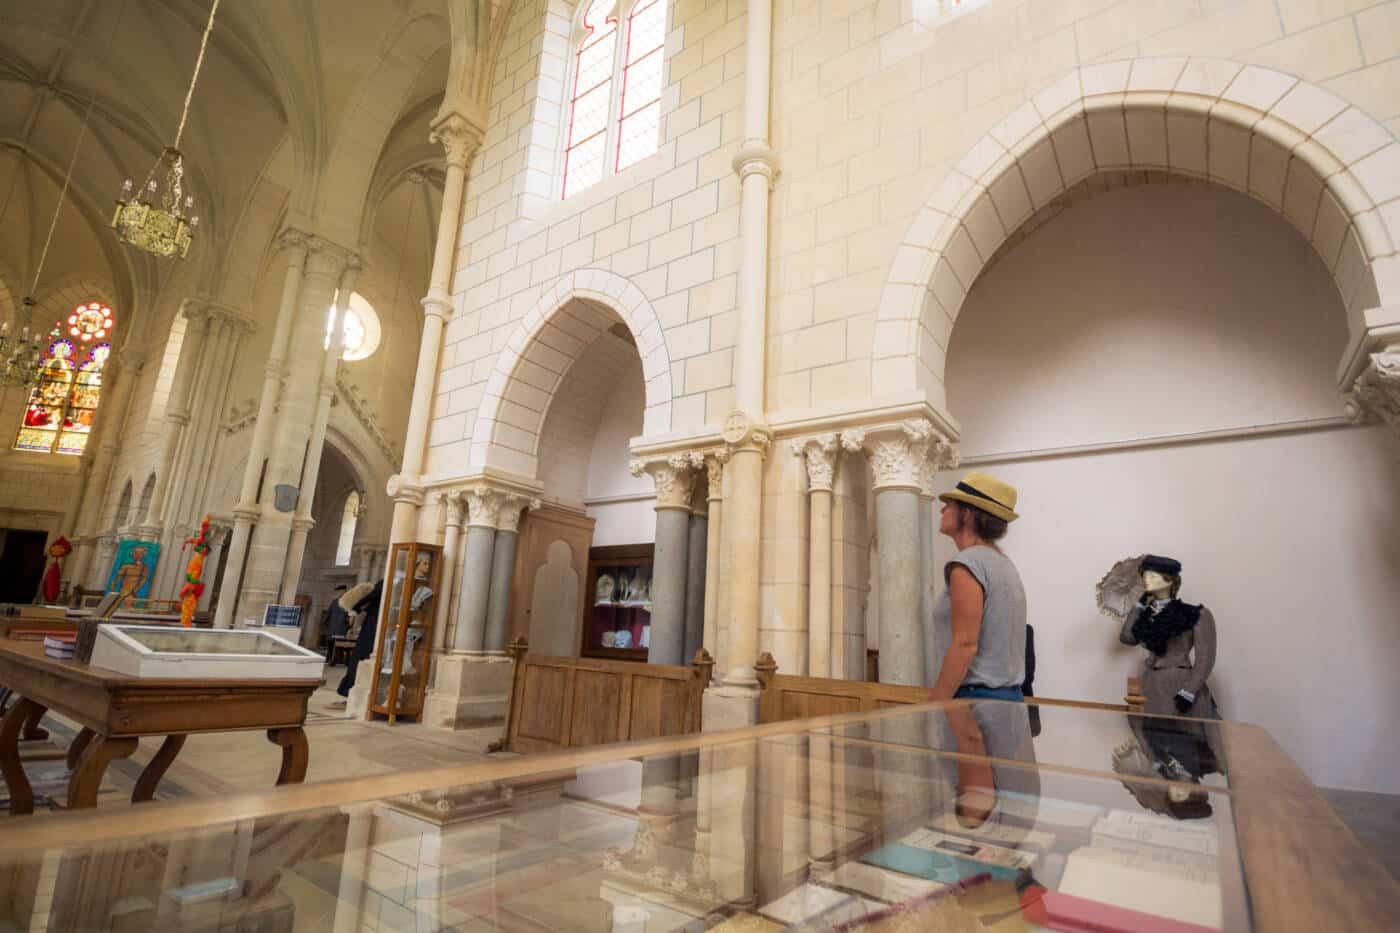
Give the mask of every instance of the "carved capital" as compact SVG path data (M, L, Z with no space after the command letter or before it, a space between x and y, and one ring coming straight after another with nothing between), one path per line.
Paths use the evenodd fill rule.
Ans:
M705 464L707 471L707 496L710 501L717 501L723 499L723 472L724 466L730 458L730 454L727 448L722 448L708 453L705 458Z
M453 303L449 297L439 292L430 291L428 295L421 300L421 304L427 316L437 316L445 321L451 318Z
M495 528L499 526L500 513L504 502L503 494L485 487L470 489L464 494L467 507L468 526Z
M445 150L447 164L464 170L484 139L484 128L460 114L453 112L440 117L433 122L429 137L431 141L442 145Z
M808 479L809 491L831 491L833 485L836 465L840 450L838 434L831 432L791 442L793 454L804 459Z
M307 240L306 270L308 274L321 274L333 279L337 285L347 267L353 263L358 264L358 257L349 250L331 241L318 236L310 236Z
M1395 344L1370 355L1369 363L1356 380L1350 392L1344 396L1345 416L1354 423L1381 421L1389 425L1400 438L1400 344Z
M929 450L935 439L934 429L927 421L910 421L870 430L864 447L868 450L876 490L904 488L922 492L928 476Z
M649 461L633 460L628 467L633 476L639 477L645 472L651 476L655 484L657 496L655 509L672 509L689 511L697 472L704 464L703 455L698 453L676 453L663 458Z
M466 505L460 492L447 492L443 497L446 513L446 526L460 528L463 523L466 509Z
M771 433L766 426L755 424L746 412L735 410L727 416L721 434L731 453L742 451L756 451L761 455L765 454L771 442Z
M539 509L542 503L540 499L516 495L506 495L502 504L499 515L498 531L518 532L520 522L525 512L532 509Z
M276 249L286 253L289 266L301 266L306 260L308 249L308 235L301 231L294 228L284 228L277 236L275 242Z
M774 185L780 172L777 155L765 141L752 139L744 141L732 160L733 168L743 181L751 175L761 175L766 178L770 188Z
M418 481L418 477L412 477L401 474L396 474L390 477L386 485L386 491L389 497L397 503L403 503L417 507L421 507L424 500L424 490Z

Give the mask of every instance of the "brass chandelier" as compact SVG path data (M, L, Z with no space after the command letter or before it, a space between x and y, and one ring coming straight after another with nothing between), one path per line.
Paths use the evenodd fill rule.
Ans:
M185 99L179 126L172 145L165 147L138 191L129 178L124 181L121 196L117 199L112 224L120 240L163 258L185 258L200 218L191 214L194 204L193 197L184 193L184 162L179 147L187 119L191 100L203 62L219 1L214 0L203 36L191 81Z

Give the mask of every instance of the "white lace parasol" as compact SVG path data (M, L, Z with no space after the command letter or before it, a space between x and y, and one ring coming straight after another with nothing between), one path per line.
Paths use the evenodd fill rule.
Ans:
M1139 571L1143 554L1118 561L1096 585L1096 603L1103 614L1124 621L1145 590Z

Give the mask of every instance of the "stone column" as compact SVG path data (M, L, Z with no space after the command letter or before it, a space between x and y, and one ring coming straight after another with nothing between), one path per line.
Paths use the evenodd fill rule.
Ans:
M496 532L502 500L499 493L486 489L473 489L466 494L468 519L461 578L461 588L453 651L478 652L485 650L485 633Z
M707 584L708 506L706 492L697 480L693 493L689 519L687 554L687 568L685 602L685 615L682 663L689 663L703 643L704 633L705 598ZM698 469L696 475L698 481L699 475Z
M877 533L879 541L879 649L881 682L908 685L922 685L924 678L924 640L920 616L921 573L920 569L921 545L919 513L920 476L933 432L927 422L911 421L871 431L867 442L875 479Z
M302 497L314 496L314 489L300 488L303 468L308 458L309 435L314 421L325 357L326 323L343 273L353 257L345 249L319 238L312 238L288 349L297 365L285 367L286 379L279 401L263 485L261 516L252 534L239 611L242 616L260 618L266 604L275 603L280 597L296 509ZM279 485L294 489L294 501L278 503L276 496Z
M484 648L488 653L504 655L509 631L510 598L519 534L519 523L524 509L528 507L539 508L539 501L530 502L520 497L504 496L499 512L497 528L494 539L485 632Z
M141 525L154 533L161 527L166 500L179 444L191 417L190 404L191 392L196 371L202 369L200 355L207 342L213 323L213 316L208 313L204 302L187 299L183 305L182 312L188 322L180 350L172 387L166 409L166 426L156 470L156 479L146 513L141 519Z
M344 347L344 309L348 305L359 271L358 266L352 263L342 274L338 290L340 304L323 364L309 441L305 453L299 485L300 491L280 589L279 602L289 605L295 598L304 560L306 541L315 523L312 512L331 406L336 389L336 379Z
M809 618L807 676L825 678L831 676L832 551L832 504L834 475L839 450L837 433L828 433L794 443L794 453L804 458L808 480L810 521L809 527L808 618Z
M931 687L935 681L948 646L939 643L933 620L938 569L935 564L934 550L938 526L939 503L934 492L934 481L939 470L956 468L957 462L957 447L944 439L935 437L931 440L927 454L920 466L919 476L920 570L920 606L919 615L923 638L924 679L921 684Z
M401 469L389 482L388 492L394 502L391 530L391 542L417 540L418 511L423 501L421 478L445 322L451 312L451 281L464 196L467 166L480 145L485 131L480 124L454 111L434 120L430 138L446 148L446 178L428 291L422 302L425 312Z
M446 511L446 519L443 549L441 557L442 567L438 596L435 606L435 618L432 651L438 655L445 650L452 594L456 593L458 555L465 508L465 503L461 494L457 492L450 492L444 496ZM367 571L362 569L362 579L368 579Z
M697 461L688 454L674 454L663 460L647 462L633 461L631 471L635 477L646 471L652 476L656 487L656 536L651 591L652 604L648 664L684 665L686 583L688 564L690 507Z
M117 359L120 365L109 373L104 372L103 416L99 417L95 440L94 457L89 482L90 490L83 503L69 576L74 585L87 585L87 579L95 563L100 543L98 531L110 492L114 469L123 438L133 396L132 389L143 367L144 357L141 353L124 349Z
M269 355L265 365L260 399L247 460L244 469L238 502L234 510L235 523L231 534L225 576L214 618L214 627L231 629L242 587L243 573L253 525L260 515L258 492L264 462L277 416L276 404L307 256L306 236L294 231L285 231L278 237L278 246L287 253L287 267Z
M728 450L720 450L706 456L708 513L706 548L703 632L702 638L703 646L713 655L717 656L717 646L720 579L720 557L723 528L723 469L729 458Z
M1397 440L1400 440L1400 341L1371 354L1368 361L1344 398L1346 415L1354 424L1381 420L1390 427Z

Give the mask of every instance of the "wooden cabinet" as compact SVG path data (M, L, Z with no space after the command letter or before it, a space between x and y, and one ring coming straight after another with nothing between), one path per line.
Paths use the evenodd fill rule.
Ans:
M654 544L591 548L583 618L581 656L646 662L648 654L652 608L651 591Z
M370 712L386 716L392 724L400 716L420 717L427 684L435 611L441 568L441 547L416 543L393 544L389 559L387 581L378 629L378 660L369 707Z

